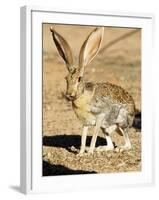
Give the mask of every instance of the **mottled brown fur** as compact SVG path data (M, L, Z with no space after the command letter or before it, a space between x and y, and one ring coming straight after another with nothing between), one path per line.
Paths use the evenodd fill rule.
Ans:
M94 96L103 97L108 97L115 103L120 103L126 106L129 111L130 114L134 115L135 113L135 104L133 99L131 95L125 90L121 87L117 85L115 85L111 83L105 82L107 83L98 83L94 84L89 82L87 83L86 84L86 89L94 91Z

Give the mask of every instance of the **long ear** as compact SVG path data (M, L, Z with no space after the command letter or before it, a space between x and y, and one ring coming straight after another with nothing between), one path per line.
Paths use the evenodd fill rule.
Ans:
M101 28L97 28L92 31L83 44L80 51L79 58L79 65L81 69L81 73L83 73L84 69L84 67L90 63L97 54L99 50L103 36L104 32L104 27L99 27Z
M57 48L58 51L61 57L62 57L66 64L69 71L72 71L73 69L73 60L72 53L71 49L69 45L64 38L51 27L50 30L52 33L53 39Z

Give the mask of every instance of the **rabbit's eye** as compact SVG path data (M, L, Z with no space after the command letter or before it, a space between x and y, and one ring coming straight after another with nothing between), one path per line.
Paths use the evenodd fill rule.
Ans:
M78 81L79 83L82 79L81 75L78 79Z

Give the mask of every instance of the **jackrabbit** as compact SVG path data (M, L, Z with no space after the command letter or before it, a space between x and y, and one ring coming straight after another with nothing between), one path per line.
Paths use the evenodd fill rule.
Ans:
M93 154L98 133L101 128L106 138L107 143L108 144L102 147L98 147L107 150L113 150L114 146L112 141L110 135L113 131L117 130L119 134L124 136L125 141L125 145L119 148L122 149L130 149L131 145L128 134L128 128L132 126L133 121L135 112L135 106L133 98L131 97L129 93L119 86L109 83L86 83L84 80L84 70L87 65L92 61L97 54L100 48L104 32L104 28L102 27L95 28L89 35L84 42L80 50L79 57L79 62L78 66L74 66L71 48L65 39L51 27L50 30L52 33L53 39L59 53L65 62L69 73L66 78L67 86L66 96L68 100L72 101L72 106L74 111L78 118L82 121L83 127L83 131L81 139L81 146L79 154L83 155L86 150L86 141L87 133L89 126L95 126L95 127L88 153Z

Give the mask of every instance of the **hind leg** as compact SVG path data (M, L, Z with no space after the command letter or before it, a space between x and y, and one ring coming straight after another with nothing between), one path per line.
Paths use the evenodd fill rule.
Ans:
M128 132L129 127L131 127L131 124L132 126L134 116L127 113L129 112L123 108L120 111L117 119L116 122L118 124L118 128L119 132L118 133L124 137L125 144L122 146L116 149L118 151L127 150L131 149L131 143L129 139Z
M114 150L114 145L110 136L110 134L116 130L117 126L116 125L112 125L114 126L110 126L109 128L101 128L105 136L107 143L107 145L103 146L101 146L97 147L97 150L100 151L107 151Z
M119 151L128 150L132 148L130 140L128 134L128 128L123 128L119 127L119 130L122 134L124 138L125 144L124 145L119 147L118 149L117 147L117 151Z

